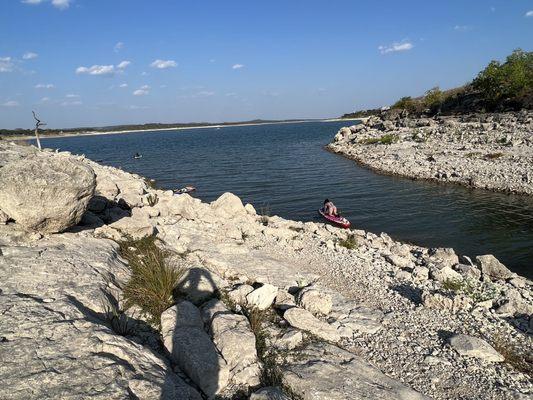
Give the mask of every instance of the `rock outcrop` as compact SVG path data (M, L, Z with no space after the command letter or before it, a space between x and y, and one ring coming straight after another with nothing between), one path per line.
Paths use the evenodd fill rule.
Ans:
M96 184L94 171L87 165L77 160L61 155L46 152L41 154L33 154L20 160L7 163L0 169L0 205L4 213L27 230L48 233L60 232L78 223L86 211L89 200L93 196Z
M404 113L391 112L367 118L363 123L339 130L328 147L332 151L353 159L363 165L380 172L404 176L415 179L424 179L461 184L466 186L513 193L533 194L533 172L531 168L533 161L533 112L525 110L514 113L467 115L455 117L439 116L432 118L410 118Z

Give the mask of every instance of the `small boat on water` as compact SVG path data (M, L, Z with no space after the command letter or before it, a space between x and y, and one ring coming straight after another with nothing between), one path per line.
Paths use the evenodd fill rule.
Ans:
M328 215L324 213L323 209L319 209L318 212L323 218L332 223L346 229L350 227L351 223L345 218L340 216L336 216Z
M135 153L133 157L135 159L139 159L143 157L142 154L138 153Z
M179 194L190 193L196 191L196 188L193 186L187 186L185 187L180 189L176 189L174 190L174 194L179 195Z

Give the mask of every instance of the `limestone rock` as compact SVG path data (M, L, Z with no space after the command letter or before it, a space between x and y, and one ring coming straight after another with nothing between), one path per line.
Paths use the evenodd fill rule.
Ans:
M145 213L140 208L134 208L132 211L132 216L119 219L108 226L135 240L138 240L146 237L151 236L155 233L155 229L153 223Z
M330 295L313 286L311 286L303 289L298 293L297 302L299 306L309 311L314 314L328 315L332 308L332 299Z
M277 294L275 301L274 307L281 310L286 310L293 307L296 307L294 296L287 292L286 290L280 289Z
M462 281L463 279L462 275L454 270L450 266L445 266L442 268L434 267L430 268L430 274L431 278L436 280L440 282L451 281Z
M257 214L256 210L252 204L248 203L244 206L244 207L248 214L252 215L253 216L257 215Z
M88 203L94 192L96 183L94 171L88 166L83 163L61 155L49 154L40 154L9 163L0 169L0 203L4 212L18 224L28 230L49 233L61 232L79 222L87 208Z
M433 248L429 250L429 254L432 259L446 266L451 267L459 263L459 259L455 252L452 248Z
M284 319L292 326L298 329L310 332L312 334L325 340L332 342L338 342L342 338L335 328L331 326L327 323L317 318L307 310L295 307L287 310L284 314Z
M226 218L232 218L241 217L247 214L247 211L241 202L240 198L231 193L227 192L218 198L218 199L211 203L211 207L219 217Z
M500 362L504 361L504 357L500 354L489 344L485 341L479 338L462 334L454 334L449 340L451 347L455 349L460 355L472 357L481 359L492 362Z
M206 322L209 327L214 342L228 366L229 370L229 377L231 382L236 385L255 386L259 385L260 371L255 344L256 339L251 329L247 318L243 315L231 313L219 300L212 300L205 306L212 311L203 311L204 317L208 312L212 317ZM213 313L213 309L218 311Z
M204 324L199 309L190 302L188 301L179 301L177 304L163 312L161 316L161 324L167 331L173 328L190 327L203 328Z
M246 297L248 306L254 307L260 310L264 310L270 307L274 301L276 296L278 292L278 288L270 284L264 284L264 285L250 293Z
M322 343L314 343L303 349L299 349L283 368L283 383L295 394L306 400L385 399L414 400L430 400L429 398L411 389L400 382L388 377L360 357L330 344Z
M476 261L480 267L482 274L492 280L505 280L511 278L514 274L508 269L494 256L489 254L489 255L476 256Z
M264 387L251 394L250 400L290 400L290 398L284 394L280 388L276 387Z
M255 290L252 286L245 284L241 284L243 285L240 285L236 288L228 292L227 294L229 298L232 302L241 306L245 306L247 302L246 296Z
M0 224L7 224L8 220L9 220L9 216L1 210L0 211Z
M204 331L202 326L198 326L198 320L195 316L191 323L185 324L184 318L178 315L177 309L172 310L172 308L163 313L161 329L161 333L164 345L170 354L172 359L187 375L208 397L212 397L221 391L227 386L229 378L229 369L225 361L219 354L208 334ZM196 315L188 305L185 309L193 315Z

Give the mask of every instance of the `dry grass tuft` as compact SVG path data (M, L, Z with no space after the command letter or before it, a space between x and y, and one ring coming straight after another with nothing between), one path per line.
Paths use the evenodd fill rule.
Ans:
M128 240L120 243L120 253L129 263L132 275L124 290L125 307L128 308L136 304L141 310L142 315L147 317L148 322L160 328L160 315L168 308L174 304L173 292L178 283L183 271L168 263L170 252L161 249L157 245L154 236L138 240Z

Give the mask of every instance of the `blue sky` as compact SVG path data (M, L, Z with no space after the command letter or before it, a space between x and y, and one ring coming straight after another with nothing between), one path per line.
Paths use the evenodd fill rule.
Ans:
M126 123L207 121L230 121L260 118L267 119L334 117L357 109L387 105L403 95L417 95L434 86L450 88L467 82L492 59L502 59L514 49L533 50L533 0L364 1L330 0L208 1L148 0L2 0L0 6L0 128L31 127L31 110L35 110L52 127L99 126Z

